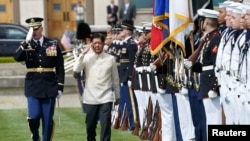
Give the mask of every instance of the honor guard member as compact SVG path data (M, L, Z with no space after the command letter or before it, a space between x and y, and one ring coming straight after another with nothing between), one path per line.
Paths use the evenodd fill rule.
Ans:
M121 32L121 28L120 24L118 24L114 25L111 29L112 38L112 42L110 46L108 48L108 52L106 52L114 56L115 56L117 65L119 69L120 64L119 60L120 56L120 44L121 40L119 36L120 32Z
M140 100L146 98L146 94L145 93L143 89L142 91L142 86L144 82L142 80L142 72L144 67L143 64L143 55L144 49L148 46L148 42L146 37L146 33L144 32L143 27L137 27L138 41L137 45L138 49L136 53L134 64L134 71L132 79L132 85L131 85L133 89L137 100L139 117L140 125L141 129L143 127L143 123L145 114L144 110L146 109L147 102L147 98L146 100Z
M226 24L226 18L225 20L226 14L226 7L232 3L231 1L224 1L223 3L219 3L219 6L218 13L219 11L218 20L220 32L222 34L227 27Z
M237 30L233 39L233 41L231 45L231 53L229 65L229 79L227 80L229 83L230 90L229 93L231 97L230 101L232 105L231 110L233 110L234 115L232 116L234 117L233 122L235 124L239 124L240 116L241 116L239 112L240 110L241 105L240 94L239 90L240 84L238 80L238 76L239 58L241 50L245 44L245 40L246 30L243 30L243 26L240 22L240 21L242 17L242 4L241 4L238 6L233 8L232 11L232 20L231 18L232 28L236 30Z
M187 70L189 74L187 83L188 93L189 100L192 119L194 127L195 135L195 140L198 141L206 141L206 116L203 102L199 89L197 74L196 70L195 70L191 68L187 68L189 70ZM198 11L198 18L196 19L198 24L197 27L199 27L199 29L197 33L195 34L194 41L195 50L194 51L188 58L189 61L190 59L194 63L197 59L200 52L200 50L203 45L204 41L204 36L205 38L203 31L203 24L205 17L203 16L202 9L201 9L199 10ZM184 60L184 64L186 68L186 61L186 60Z
M217 54L216 59L216 64L215 73L218 80L218 84L220 85L220 92L221 102L225 116L225 124L233 124L233 120L234 114L232 108L232 102L230 102L232 98L229 94L229 75L228 76L229 71L229 67L232 49L233 40L236 33L236 30L232 28L232 22L231 24L232 14L232 10L238 3L231 2L231 4L227 5L226 6L226 15L225 20L226 18L226 25L227 27L221 35L221 40L219 45Z
M238 83L237 93L239 93L237 98L238 100L239 120L239 124L250 124L247 122L248 118L249 110L247 110L249 107L248 100L246 100L246 97L248 97L248 90L246 89L247 81L247 70L249 70L249 68L247 68L248 64L247 57L248 54L249 40L250 35L248 30L249 28L249 26L246 19L245 20L246 14L246 12L250 7L249 5L244 5L237 7L240 11L241 13L241 18L240 22L244 31L241 33L246 35L241 36L241 39L239 39L240 50L239 57L239 62L237 76L236 82Z
M221 110L218 87L217 80L214 70L216 56L219 43L221 38L220 33L218 29L218 24L217 19L219 12L214 10L206 9L200 9L199 11L199 15L201 15L205 18L202 27L205 34L204 38L202 42L202 46L199 47L195 50L200 49L198 56L199 57L195 60L196 62L193 66L192 63L194 62L185 61L184 63L186 68L190 69L192 65L193 72L194 71L200 72L200 74L198 80L200 85L199 88L199 92L203 100L206 115L205 119L203 116L200 120L206 121L206 125L207 125L212 124L221 124ZM206 126L204 127L204 122L202 122L202 134L201 136L202 140L206 140L207 138ZM194 125L195 123L197 121L194 121Z
M124 37L123 43L121 47L120 56L120 61L119 74L121 86L121 92L120 107L122 115L121 120L121 122L125 122L124 121L123 115L126 115L126 111L127 109L129 123L128 124L128 129L133 131L134 127L134 119L136 111L135 110L135 97L133 93L129 90L131 87L131 83L132 73L135 57L135 55L137 51L137 45L132 37L134 27L128 24L122 24L122 27L121 36Z
M52 134L54 130L54 120L53 120L56 98L59 99L63 92L65 75L63 54L62 56L61 50L56 41L49 39L42 35L43 29L42 24L43 18L35 17L26 20L30 28L27 36L26 41L22 42L20 46L16 51L14 55L15 60L19 62L25 62L27 69L27 73L25 77L25 86L24 93L27 99L28 113L28 118L27 118L32 136L32 141L37 141L41 140L39 135L40 119L42 122L42 141L48 141L52 140Z
M250 5L246 4L245 7L244 11L245 15L245 20L248 26L248 30L246 34L246 40L245 45L241 50L240 57L239 71L238 77L241 84L240 92L242 101L243 109L242 107L243 114L241 117L240 125L241 124L245 124L249 125L250 123L250 118L249 120L250 114L250 80L249 76L250 72L250 66L249 62L250 58L250 54L249 50L250 44L250 34L249 30L250 20Z
M107 31L107 36L106 34L105 43L104 50L107 54L109 46L111 46L113 39L111 33L112 32Z

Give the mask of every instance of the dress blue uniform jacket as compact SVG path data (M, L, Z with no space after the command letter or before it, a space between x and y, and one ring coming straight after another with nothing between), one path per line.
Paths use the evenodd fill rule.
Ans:
M216 49L219 45L220 40L221 36L218 29L215 30L207 34L205 38L205 42L202 49L203 53L202 67L211 66L215 66L215 62L217 53L217 49ZM208 96L208 92L211 90L213 90L219 93L217 79L215 75L214 69L213 69L205 71L203 70L200 75L200 92L203 98L207 98Z
M120 82L122 83L127 82L127 81L132 79L132 74L133 68L135 57L137 50L137 45L132 38L130 38L124 43L123 44L121 48L120 57L120 63L119 72ZM127 60L127 62L123 62L123 60Z
M42 46L40 50L35 41L31 40L31 47L36 50L30 51L25 51L20 48L18 49L14 55L15 60L20 62L23 61L25 62L27 69L32 68L54 68L54 72L27 72L25 79L25 94L26 96L30 96L38 98L43 98L56 97L58 94L58 90L64 91L63 90L63 86L65 77L64 62L63 56L60 48L57 44L56 47L56 55L52 56L48 56L45 51L49 51L51 46L53 45L54 41L44 37L43 45Z

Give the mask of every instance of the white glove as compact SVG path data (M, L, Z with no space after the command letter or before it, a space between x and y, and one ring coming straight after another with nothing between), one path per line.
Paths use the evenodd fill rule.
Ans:
M132 84L130 80L127 82L129 88L130 86L131 88L131 84Z
M137 66L136 71L142 73L143 71L143 67L138 67Z
M184 65L186 69L190 69L192 66L192 61L190 61L186 59L184 61Z
M151 67L149 66L143 68L148 72L151 72Z
M151 63L150 65L151 71L152 71L156 70L156 66L155 65Z
M208 97L212 99L212 98L216 98L218 96L217 92L216 92L212 90L211 89L208 93Z
M56 98L59 99L61 97L62 93L62 91L60 90L58 90L58 94Z
M165 89L157 88L157 92L160 94L165 94L166 92L166 90Z
M184 87L182 87L180 93L184 95L187 95L188 93L188 89Z

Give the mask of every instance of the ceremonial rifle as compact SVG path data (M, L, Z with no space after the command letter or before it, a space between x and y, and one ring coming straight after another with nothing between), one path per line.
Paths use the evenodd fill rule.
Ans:
M125 111L125 116L121 126L121 130L123 131L127 130L128 118L128 112L126 108Z
M151 141L153 141L155 134L156 136L156 131L158 127L157 128L157 123L159 119L158 118L159 108L159 104L157 100L156 102L153 118L149 128L149 134L148 139Z
M148 129L150 124L152 120L153 105L152 102L151 97L149 97L148 106L147 111L146 124L143 130L142 129L141 139L144 139L142 140L147 139L148 139Z
M156 130L154 134L154 137L152 141L161 141L162 140L161 131L162 124L161 113L160 108L158 108L159 112L158 110L157 121L157 126Z
M120 110L120 106L119 105L115 105L115 117L113 123L114 121L113 126L113 128L116 129L120 128L119 127L121 114Z

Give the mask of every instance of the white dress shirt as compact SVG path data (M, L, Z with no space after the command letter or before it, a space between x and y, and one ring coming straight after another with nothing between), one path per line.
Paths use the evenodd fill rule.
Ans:
M85 55L81 54L77 59L74 65L73 70L75 72L79 72L83 70L85 71L86 78L85 83L85 87L83 97L83 103L90 104L101 104L109 102L114 102L116 98L120 98L120 93L119 78L118 71L115 59L112 55L103 52L100 54L92 53L88 53Z

